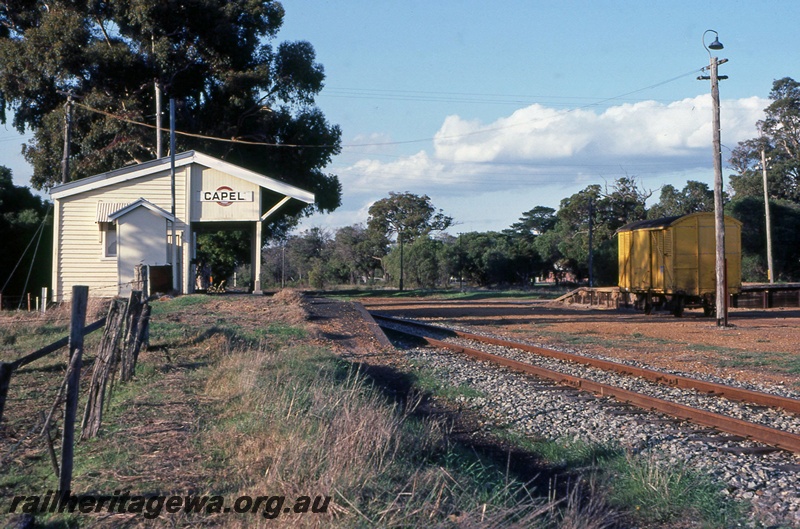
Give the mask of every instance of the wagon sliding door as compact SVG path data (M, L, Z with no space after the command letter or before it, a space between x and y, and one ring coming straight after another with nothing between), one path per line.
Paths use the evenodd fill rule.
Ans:
M701 227L696 216L684 221L675 224L672 229L674 241L674 265L676 288L686 295L698 296L702 294L701 285L707 283L713 284L714 277L713 258L713 230L710 234L712 243L710 250L707 246L709 233ZM709 255L712 257L712 266L710 270L706 265Z
M651 290L652 280L652 267L650 237L649 233L644 230L633 230L629 233L631 240L629 255L631 265L630 272L631 290L638 292L643 292Z
M665 259L664 230L655 230L647 232L650 238L650 243L651 253L650 251L651 264L650 268L651 272L651 287L654 292L666 292L665 275L665 267L666 261Z

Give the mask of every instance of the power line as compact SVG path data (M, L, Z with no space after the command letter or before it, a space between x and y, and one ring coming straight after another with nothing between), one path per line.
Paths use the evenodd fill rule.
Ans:
M445 136L421 138L401 141L343 144L342 148L388 146L427 142L437 139L454 139L510 129L539 121L543 118L537 118L532 120L499 127L489 128L467 133ZM320 145L304 144L294 144L267 142L258 142L232 138L223 138L175 130L175 133L184 136L207 140L248 145L290 148L333 148L337 146L327 144ZM615 96L588 103L568 110L564 113L570 113L595 106L601 105L610 101L619 100L633 94L652 89L696 73L702 69L694 69L688 72L654 84ZM114 114L110 112L94 108L76 101L74 104L88 111L128 123L157 130L156 126ZM169 129L161 128L162 132L169 132Z
M32 236L31 239L25 249L22 253L20 257L3 286L0 292L3 292L8 285L17 269L21 263L37 236L41 237L47 218L52 208L52 203L48 208L48 209L42 221L39 225L37 229ZM37 249L38 247L38 241L37 243ZM27 285L27 279L26 282Z

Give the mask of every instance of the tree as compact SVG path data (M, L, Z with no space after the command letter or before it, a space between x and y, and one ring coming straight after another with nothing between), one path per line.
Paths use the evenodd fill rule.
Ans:
M322 270L322 263L329 261L331 250L331 237L328 232L318 227L314 227L288 239L286 247L286 257L291 266L291 270L295 273L298 280L312 286L318 286L325 281L326 274Z
M742 231L742 273L744 281L767 281L766 238L766 230L763 197L740 196L735 198L726 207L726 212L744 223ZM769 201L773 225L773 239L782 242L773 247L774 276L780 281L795 281L800 279L800 206L792 202L784 200Z
M379 267L380 263L379 259L383 254L386 242L383 236L377 236L361 225L354 225L338 229L334 237L333 246L333 257L341 268L346 271L349 282L354 285L360 276L373 278L375 269Z
M622 177L613 182L610 189L607 187L596 204L598 226L604 239L612 237L616 230L628 223L646 218L646 202L652 195L652 191L641 189L633 177Z
M553 229L537 239L537 248L544 259L554 264L557 270L571 272L578 281L588 276L590 249L593 257L593 270L596 284L614 284L617 279L617 265L615 233L617 229L631 222L645 218L646 212L646 201L653 193L639 188L634 178L622 177L604 190L600 185L594 184L571 196L562 200L557 215L557 221ZM592 245L589 244L590 223L593 234Z
M448 280L445 246L443 241L427 237L419 237L411 243L407 243L407 247L404 264L406 270L407 282L416 288L434 288L440 285L445 286ZM400 266L399 257L399 246L387 256L387 267L390 272L399 271Z
M800 83L787 77L774 81L770 97L772 102L765 110L766 118L756 124L761 133L759 137L741 142L733 151L729 163L738 172L730 177L731 185L738 196L760 196L763 192L761 157L762 149L769 161L768 182L768 193L771 198L800 202Z
M680 216L703 211L713 211L714 207L713 190L709 189L707 184L695 181L688 181L683 190L679 191L673 186L669 184L664 185L661 189L659 202L651 207L647 213L647 217L653 219L674 216Z
M3 250L0 254L0 291L7 301L17 296L23 296L28 292L38 292L38 288L50 285L51 280L50 251L52 240L52 216L48 217L46 225L42 225L49 211L49 205L40 198L32 194L28 188L13 185L12 171L8 167L0 166L0 232L3 236Z
M550 230L555 226L557 219L555 214L556 212L553 208L542 206L537 206L532 209L523 213L519 221L510 227L510 231L514 232L527 237L535 236Z
M453 219L434 207L428 195L418 196L408 192L402 193L390 192L389 197L377 201L369 208L368 229L376 233L389 237L394 234L397 238L400 251L400 270L399 289L403 291L403 247L405 243L411 243L419 237L426 236L433 231L443 231L452 225Z
M33 130L33 138L22 151L34 168L32 183L37 189L50 187L61 172L66 94L74 94L73 141L70 148L71 180L155 158L155 132L141 124L155 125L156 87L178 102L176 128L204 136L236 140L224 142L178 135L178 150L196 149L309 190L317 194L316 210L329 212L341 204L341 187L337 177L321 171L340 150L340 128L329 124L313 101L323 86L324 68L316 62L314 49L307 41L272 44L283 22L284 10L279 2L270 0L194 0L190 2L161 2L154 0L137 0L130 2L75 2L56 0L46 3L8 2L0 12L0 118L5 123L7 110L14 110L14 126L21 132ZM281 220L289 224L301 211L294 210Z

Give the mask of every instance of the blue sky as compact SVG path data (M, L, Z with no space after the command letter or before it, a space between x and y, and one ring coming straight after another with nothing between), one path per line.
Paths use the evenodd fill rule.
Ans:
M622 175L634 177L657 197L659 187L668 182L681 188L689 178L712 184L711 107L708 81L695 80L710 59L701 41L705 29L715 29L726 49L714 54L730 60L719 71L730 78L721 83L723 159L738 142L756 135L755 122L761 117L774 79L785 77L800 79L800 34L795 27L800 17L800 2L792 1L515 1L475 1L285 0L286 18L278 39L311 41L326 72L326 87L316 101L331 122L342 126L344 150L326 171L338 174L344 188L343 206L333 214L311 216L301 226L331 228L366 222L368 205L392 191L426 194L459 223L450 232L504 230L537 204L557 208L560 200L592 184L609 184ZM3 164L12 167L19 185L26 182L31 172L19 155L19 137L8 127L0 130Z

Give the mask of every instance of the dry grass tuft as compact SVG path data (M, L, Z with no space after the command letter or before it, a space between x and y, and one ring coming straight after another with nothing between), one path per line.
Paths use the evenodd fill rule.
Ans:
M298 305L303 303L303 297L302 293L294 289L288 288L284 288L277 292L271 299L275 302L284 304L289 305Z
M270 305L271 309L280 311L281 315L280 319L284 322L291 325L305 326L309 318L309 313L305 306L303 295L299 291L292 289L282 289L275 294L270 300Z

